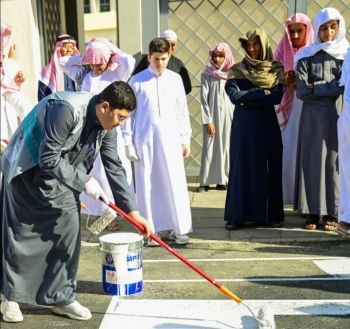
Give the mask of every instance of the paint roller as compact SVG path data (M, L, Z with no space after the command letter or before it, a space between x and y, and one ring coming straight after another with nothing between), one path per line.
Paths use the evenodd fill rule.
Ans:
M266 306L260 309L257 316L252 311L249 306L242 302L242 299L237 296L218 281L210 276L181 254L172 248L155 234L151 233L149 237L153 240L176 257L221 291L225 295L236 302L238 304L245 306L256 320L258 324L258 329L276 329L273 314L270 309ZM120 215L135 227L142 233L146 233L145 232L143 225L139 223L133 218L126 213L111 202L107 203L101 198L99 199L106 204Z
M248 305L242 302L242 300L218 281L210 276L181 254L172 248L155 234L150 234L150 238L156 242L196 272L205 279L216 287L225 295L239 304L245 306L256 320L258 324L258 329L276 329L273 314L270 309L266 306L261 308L258 313L258 316L255 315ZM119 208L111 202L107 203L101 198L99 199L106 204L139 230L140 232L145 233L144 227L134 219ZM9 141L4 139L1 142L1 152L2 154ZM117 253L114 256L117 260L120 253ZM86 208L85 204L81 203L81 208ZM123 258L125 258L122 252Z

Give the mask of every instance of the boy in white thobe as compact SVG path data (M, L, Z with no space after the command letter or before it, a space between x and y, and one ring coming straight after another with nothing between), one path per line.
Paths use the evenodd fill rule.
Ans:
M133 76L129 83L132 87L137 97L137 110L125 128L125 140L127 147L127 156L130 160L135 161L135 176L136 196L141 213L150 220L155 232L170 231L165 238L172 240L179 244L185 244L189 242L189 238L186 234L192 231L192 220L183 158L187 158L190 153L191 128L185 92L180 75L167 69L170 47L168 41L162 38L155 38L150 42L148 59L150 64L148 68Z
M274 53L274 59L282 64L284 68L284 93L281 103L276 108L276 113L281 130L283 147L282 168L282 182L284 205L286 206L293 205L294 199L294 184L295 178L298 137L300 117L303 103L300 99L296 97L296 81L294 55L309 45L314 41L314 34L312 24L308 16L302 13L296 13L289 17L284 24L285 32Z
M350 48L349 48L342 67L342 76L340 81L340 85L344 85L344 103L342 112L340 114L337 125L338 129L338 148L339 152L340 184L339 182L340 191L338 219L337 231L345 236L350 237Z

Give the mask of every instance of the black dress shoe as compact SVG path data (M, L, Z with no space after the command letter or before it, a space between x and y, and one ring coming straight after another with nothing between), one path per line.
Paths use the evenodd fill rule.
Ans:
M235 224L230 223L226 223L225 225L225 229L230 231L233 230L237 229L237 225Z
M281 222L269 222L271 223L267 223L267 227L274 228L279 228L283 227L283 224L285 223Z
M217 184L216 186L216 190L224 190L222 191L227 190L227 186L222 184Z
M196 191L200 193L203 192L205 192L209 190L209 186L207 185L205 186L199 186Z

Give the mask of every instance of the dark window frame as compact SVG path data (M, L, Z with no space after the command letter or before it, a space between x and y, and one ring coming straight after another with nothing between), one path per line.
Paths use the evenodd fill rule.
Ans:
M84 14L92 13L91 12L91 5L90 0L84 0Z
M109 12L111 7L110 4L110 0L100 0L100 12Z

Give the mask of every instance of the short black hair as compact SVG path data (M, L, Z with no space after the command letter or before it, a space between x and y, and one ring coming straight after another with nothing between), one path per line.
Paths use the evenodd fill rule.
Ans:
M107 101L111 107L112 110L117 109L125 109L130 112L136 109L137 103L135 94L133 90L130 85L123 81L115 81L109 85L100 93L97 96L96 101L98 105L104 101Z
M170 45L168 41L166 39L162 38L155 38L150 42L149 47L149 55L151 55L156 52L165 53L169 53L170 51Z

